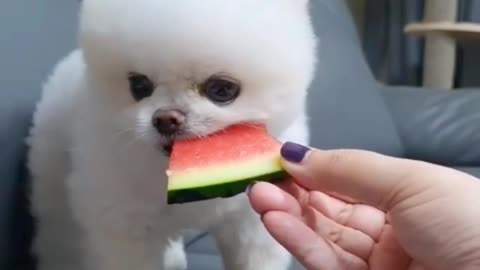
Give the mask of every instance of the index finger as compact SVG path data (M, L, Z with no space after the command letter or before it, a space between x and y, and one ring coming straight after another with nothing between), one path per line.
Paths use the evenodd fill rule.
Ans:
M283 166L301 186L311 190L318 190L330 194L349 197L385 211L390 210L392 206L418 192L431 187L434 180L437 185L442 179L431 179L449 173L449 171L441 167L425 163L391 157L368 151L360 150L330 150L324 151L316 149L311 149L291 143L286 143L282 148Z

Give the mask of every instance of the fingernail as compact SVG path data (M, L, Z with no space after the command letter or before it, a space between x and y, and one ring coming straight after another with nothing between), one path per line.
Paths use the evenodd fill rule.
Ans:
M298 163L302 162L305 158L306 154L311 150L307 147L302 145L290 142L288 142L283 145L281 149L281 153L282 157L286 159L286 160L294 163Z

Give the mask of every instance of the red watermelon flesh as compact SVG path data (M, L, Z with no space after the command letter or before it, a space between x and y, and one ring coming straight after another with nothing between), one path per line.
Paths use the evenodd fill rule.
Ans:
M264 125L240 124L229 127L207 137L175 142L172 150L169 169L167 173L168 177L168 204L192 202L222 197L224 198L231 197L243 192L248 185L255 181L268 181L272 182L284 179L286 174L280 163L280 153L281 143L271 137Z

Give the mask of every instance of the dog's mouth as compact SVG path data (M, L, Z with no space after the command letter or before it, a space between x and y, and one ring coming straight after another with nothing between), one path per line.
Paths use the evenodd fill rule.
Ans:
M162 152L168 157L170 157L172 152L175 141L183 140L188 139L193 137L185 134L178 134L178 135L166 137L164 137L162 141L159 146L160 146Z
M170 157L173 149L173 146L176 140L177 141L188 140L201 137L200 135L191 133L184 132L178 133L171 136L166 136L161 138L159 145L158 145L162 153L166 155L168 157ZM203 136L207 136L215 132L211 132L211 133Z
M162 153L166 155L168 157L170 157L172 152L175 141L187 140L189 139L198 138L195 135L183 132L184 133L179 133L171 136L165 137L163 137L160 141L159 145L158 145Z
M166 156L170 157L171 154L173 149L174 139L169 139L167 142L162 144L162 151Z

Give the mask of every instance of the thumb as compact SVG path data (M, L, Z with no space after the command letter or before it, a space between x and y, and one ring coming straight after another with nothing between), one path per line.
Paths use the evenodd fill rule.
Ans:
M324 151L316 149L311 149L304 146L292 143L287 143L282 146L281 152L283 159L283 166L298 184L309 190L316 190L340 197L347 197L382 210L387 211L396 204L433 186L441 185L442 180L437 177L453 173L446 168L421 162L391 157L367 151L357 150L332 150Z

